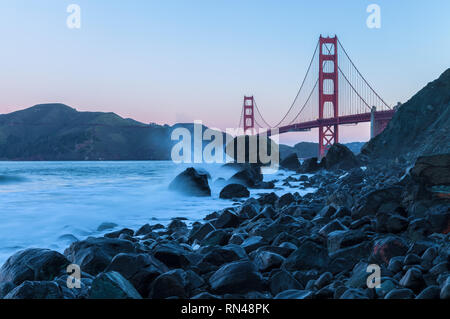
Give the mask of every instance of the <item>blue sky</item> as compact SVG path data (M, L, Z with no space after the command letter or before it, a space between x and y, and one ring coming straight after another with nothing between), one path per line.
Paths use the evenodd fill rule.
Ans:
M404 102L427 83L438 77L450 64L450 0L423 1L413 0L334 1L204 0L181 1L117 0L41 0L37 1L1 0L0 5L0 31L2 42L0 53L0 114L47 102L61 102L82 110L110 111L145 122L169 123L199 120L210 126L222 128L237 126L243 95L254 95L265 117L275 123L288 108L302 80L319 35L338 35L346 50L364 75L388 103ZM367 124L342 128L342 141L363 140L368 138ZM370 29L366 27L367 6L374 3L381 7L381 29ZM74 3L81 7L81 29L67 29L67 6ZM286 138L289 142L304 140L317 141L317 131L308 133L297 133Z

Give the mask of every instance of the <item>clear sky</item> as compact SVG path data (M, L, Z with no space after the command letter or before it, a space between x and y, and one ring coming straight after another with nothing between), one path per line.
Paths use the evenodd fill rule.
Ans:
M450 0L372 0L272 1L266 0L130 0L126 1L114 0L0 0L0 113L6 113L41 103L61 102L80 110L109 111L144 122L169 123L201 120L208 126L221 128L234 127L238 124L243 95L254 95L264 116L275 123L288 108L302 80L319 35L337 35L362 73L389 104L407 100L428 82L438 77L450 64ZM369 132L367 125L342 128L342 141L368 140ZM66 26L67 6L73 3L81 6L81 29L70 29ZM381 29L369 29L366 24L368 4L377 3L381 9ZM317 141L317 131L308 133L297 133L286 138L284 142Z

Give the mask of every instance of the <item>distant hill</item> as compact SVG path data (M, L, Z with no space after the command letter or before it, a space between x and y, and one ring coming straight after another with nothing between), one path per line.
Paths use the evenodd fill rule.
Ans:
M172 146L177 142L170 139L172 130L177 127L184 127L193 132L193 124L178 124L173 126L152 124L148 125L131 119L125 119L114 113L94 112L80 112L75 109L63 104L41 104L22 110L7 114L0 115L0 160L165 160L170 159Z
M317 157L318 153L318 143L306 142L301 142L291 147L286 145L280 144L280 153L282 158L283 158L295 152L299 158L306 158ZM353 142L345 144L353 153L358 154L365 143L363 142Z
M385 130L379 135L366 144L361 151L362 155L372 158L388 158L397 157L401 155L405 156L407 160L414 160L417 156L424 155L429 155L441 153L448 153L450 149L450 69L447 69L438 79L428 84L416 94L408 101L399 107L393 118Z

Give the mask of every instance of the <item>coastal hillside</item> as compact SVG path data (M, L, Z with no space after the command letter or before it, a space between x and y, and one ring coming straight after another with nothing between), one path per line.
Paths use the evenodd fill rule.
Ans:
M362 154L371 158L385 158L403 156L410 160L412 160L421 155L430 155L448 152L450 148L450 69L447 69L439 78L428 84L408 101L402 105L400 107L384 132L379 135L364 146L361 152Z
M0 115L0 160L157 160L169 160L173 143L170 138L172 130L177 127L184 127L193 132L193 124L177 124L173 126L152 124L148 125L131 119L125 119L114 113L96 112L80 112L75 109L63 104L42 104L12 113Z

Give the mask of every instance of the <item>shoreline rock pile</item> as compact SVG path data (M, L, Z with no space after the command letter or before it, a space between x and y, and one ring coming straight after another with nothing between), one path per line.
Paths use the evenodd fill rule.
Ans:
M397 163L368 164L366 170L341 162L348 160L345 156L337 164L348 169L319 170L313 177L301 176L299 188L316 187L318 192L300 196L298 192L288 193L280 197L273 193L267 193L256 198L238 199L228 208L211 214L189 227L182 218L173 219L168 226L147 224L136 230L125 228L98 238L91 237L71 244L63 254L46 249L26 249L11 256L0 269L0 297L8 299L23 298L181 298L204 299L214 298L339 299L450 299L450 203L448 198L436 195L433 187L450 185L448 174L450 153L436 157L419 159L413 169ZM81 269L79 288L69 288L67 284L71 279L66 271L69 264L77 264ZM381 272L380 285L374 289L367 286L367 279L374 264ZM234 194L246 193L242 187L233 185L225 192L228 198L235 198Z

